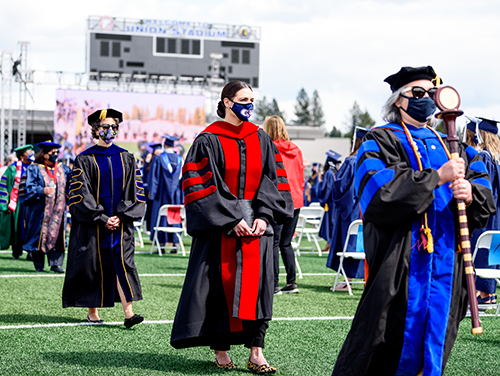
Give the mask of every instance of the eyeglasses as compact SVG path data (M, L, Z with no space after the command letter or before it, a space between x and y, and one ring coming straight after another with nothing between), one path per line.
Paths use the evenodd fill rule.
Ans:
M107 130L111 128L114 130L118 130L119 126L120 125L114 124L113 125L107 124L102 124L99 126L106 130Z
M403 90L402 93L407 93L405 92L411 91L414 98L419 99L424 98L426 92L432 100L437 90L437 87L433 87L427 90L421 87L417 86L413 86L413 87Z

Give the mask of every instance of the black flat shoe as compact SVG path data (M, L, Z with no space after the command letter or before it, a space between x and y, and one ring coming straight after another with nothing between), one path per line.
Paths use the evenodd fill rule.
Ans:
M39 273L44 273L47 272L43 269L36 269L36 272Z
M55 265L57 266L51 266L50 270L57 273L64 273L65 271L64 269L59 266Z
M126 328L130 328L135 325L141 323L144 319L145 318L141 315L135 315L130 318L124 320L124 324Z
M90 323L98 324L102 324L105 322L101 319L97 320L91 320L89 316L87 316L86 321Z

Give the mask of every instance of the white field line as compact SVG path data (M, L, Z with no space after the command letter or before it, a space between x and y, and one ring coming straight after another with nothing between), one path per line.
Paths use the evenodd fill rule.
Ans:
M64 277L64 274L50 274L48 273L44 274L40 274L22 274L4 275L0 275L0 278L45 278L60 277ZM175 274L139 274L140 277L184 277L186 273L177 273ZM336 273L303 273L302 276L336 276ZM281 273L279 274L285 276L287 273Z
M24 325L0 326L0 330L3 329L33 329L40 328L63 327L88 326L95 325L123 325L123 322L104 322L103 324L99 324L84 322L79 323L58 323L44 324ZM352 320L354 316L350 317L346 317L340 316L338 317L306 317L284 318L273 318L272 321L319 321L342 320ZM149 321L147 320L142 322L145 324L172 324L174 320L161 320Z
M120 322L105 322L102 324L98 324L85 322L77 323L57 323L45 324L23 325L0 326L0 330L7 329L35 329L40 328L63 327L89 326L96 325L123 325L123 322L119 321ZM335 316L333 317L302 317L280 318L273 318L272 321L322 321L345 320L352 320L355 316ZM147 320L142 323L145 324L172 324L174 320L163 320L149 321ZM495 314L481 314L481 317L495 317Z

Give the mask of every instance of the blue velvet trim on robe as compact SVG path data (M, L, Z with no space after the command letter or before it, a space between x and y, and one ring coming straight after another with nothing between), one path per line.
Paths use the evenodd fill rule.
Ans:
M361 182L365 176L369 171L380 171L386 168L385 163L378 159L374 158L366 158L363 162L359 167L356 172L355 179L355 191L359 196L359 189Z
M104 213L110 217L116 215L116 209L123 198L124 178L124 165L121 153L114 151L125 150L120 148L112 149L114 145L100 153L95 153L94 157L99 167L99 202L104 208ZM112 258L103 257L102 262L104 268L109 268L108 262L113 262L114 266L112 267L116 272L120 280L127 302L132 300L131 290L128 283L126 273L122 260L123 236L123 224L121 224L117 230L113 231L108 230L104 226L100 226L99 237L99 246L101 252L111 252ZM115 284L115 281L107 281L107 283Z
M490 190L494 190L492 188L491 182L488 179L484 178L477 178L473 180L473 183L475 183L486 187L490 189Z
M471 169L477 172L489 173L487 172L486 166L482 160L472 162L469 166L469 169Z
M466 150L465 150L470 161L471 160L478 154L478 153L479 152L472 147L470 145L466 147Z
M380 188L384 185L391 181L394 177L395 171L391 169L385 169L378 172L372 176L365 186L359 203L363 216L373 197Z
M363 142L358 150L357 155L357 159L359 160L365 152L376 152L380 151L380 147L379 146L375 140L367 140Z

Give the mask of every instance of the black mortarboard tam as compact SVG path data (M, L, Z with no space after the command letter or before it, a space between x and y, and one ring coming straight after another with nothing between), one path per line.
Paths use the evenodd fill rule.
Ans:
M118 119L118 123L121 123L123 120L122 113L116 110L109 108L111 109L103 109L95 111L95 112L88 116L88 124L91 125L99 120L103 120L107 118L111 118Z
M498 121L482 118L478 118L479 123L478 124L478 128L484 131L495 134L498 134Z
M439 77L431 66L414 67L410 67L406 66L401 68L399 72L394 74L387 77L384 82L388 82L393 93L394 92L405 85L411 82L422 79L429 80L433 82L435 86L439 86L443 83L442 79Z

